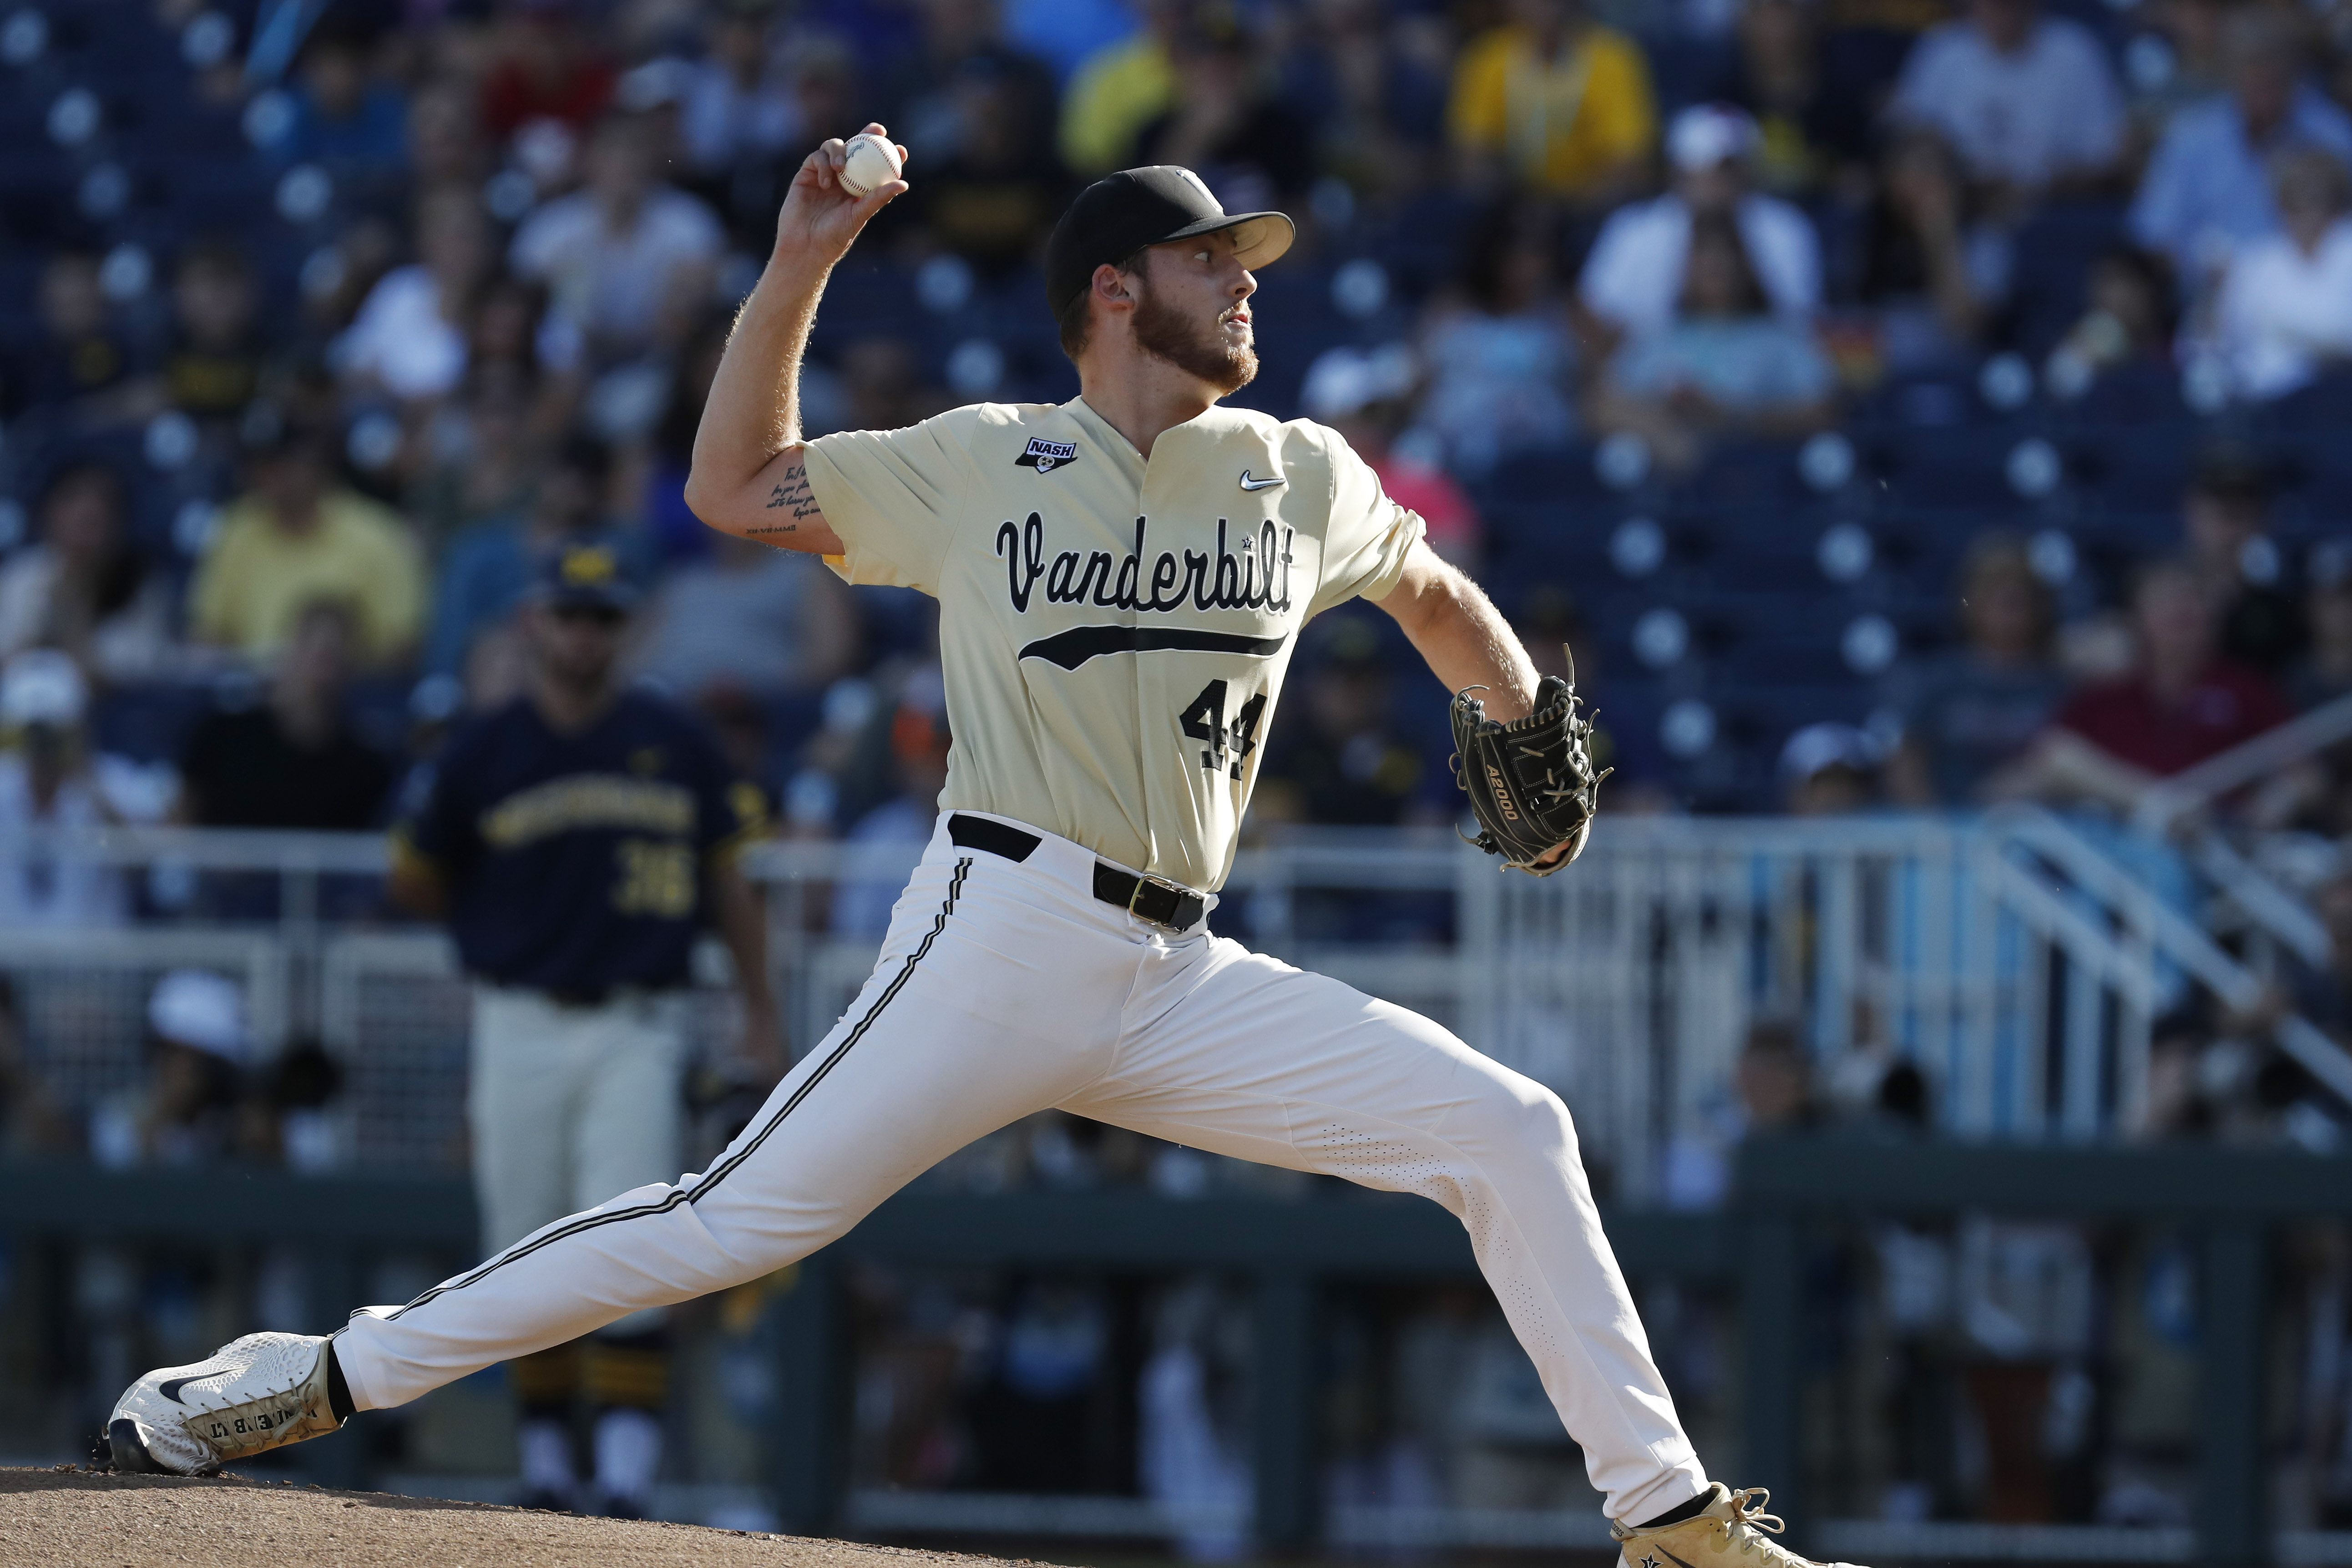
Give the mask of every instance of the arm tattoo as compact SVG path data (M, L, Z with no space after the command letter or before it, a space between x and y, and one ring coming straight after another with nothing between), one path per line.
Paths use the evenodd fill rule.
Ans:
M786 468L783 482L774 485L765 510L788 509L794 524L820 514L820 510L814 501L803 464L796 463ZM775 531L794 531L790 527Z

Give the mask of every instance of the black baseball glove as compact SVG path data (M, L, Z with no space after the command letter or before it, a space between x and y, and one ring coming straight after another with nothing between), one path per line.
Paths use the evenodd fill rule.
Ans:
M1547 677L1538 685L1533 712L1507 724L1488 719L1475 686L1457 693L1451 706L1458 784L1467 795L1482 831L1468 842L1503 858L1505 866L1544 877L1573 861L1583 849L1597 806L1597 788L1612 770L1596 770L1589 750L1593 721L1577 697L1571 678ZM1543 858L1563 844L1566 851L1546 864Z

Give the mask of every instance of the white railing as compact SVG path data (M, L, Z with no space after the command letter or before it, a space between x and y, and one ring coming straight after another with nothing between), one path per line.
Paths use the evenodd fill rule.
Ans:
M2223 832L2210 828L2196 835L2186 847L2190 858L2212 883L2217 895L2253 929L2311 968L2325 968L2333 958L2333 942L2325 925L2304 900L2248 860Z
M2352 737L2352 694L2333 700L2157 784L2144 794L2133 815L2133 826L2145 834L2160 836L2223 798Z
M1741 1041L1761 1018L1799 1025L1831 1082L1855 1082L1872 1065L1907 1058L1928 1078L1937 1124L1963 1138L2090 1138L2134 1132L2147 1114L2149 1026L2193 983L2242 1009L2260 999L2262 979L2116 852L2145 859L2175 854L2156 840L2098 837L2035 808L2007 808L1981 818L1879 816L1823 821L1606 817L1578 866L1546 880L1507 873L1442 832L1301 831L1241 855L1217 921L1258 947L1437 1017L1475 1046L1559 1090L1578 1116L1586 1153L1630 1200L1656 1199L1670 1143L1723 1127ZM314 1034L346 1061L354 1162L435 1165L457 1158L467 1007L464 987L445 937L385 917L371 895L383 847L370 837L123 830L38 841L44 860L98 867L237 919L174 917L103 931L0 928L0 965L16 980L33 1057L69 1107L83 1108L136 1079L145 989L164 968L200 963L243 978L264 1048ZM875 945L827 929L835 889L848 880L896 886L916 850L782 842L760 847L747 862L769 900L772 963L799 1047L819 1039L864 980ZM2301 1018L2279 1026L2278 1042L2326 1086L2352 1100L2352 1058ZM706 942L697 971L710 1000L697 1028L708 1047L726 1037L725 954ZM276 880L275 896L206 900L207 879ZM2290 901L2270 920L2293 931L2300 909ZM37 847L0 840L0 860Z
M2334 700L2154 784L2141 797L2129 817L2133 829L2145 839L2176 839L2221 900L2214 913L2221 922L2242 924L2250 932L2314 967L2326 966L2332 956L2333 940L2302 899L2243 857L2212 808L2234 795L2260 786L2291 782L2292 771L2352 738L2352 694Z

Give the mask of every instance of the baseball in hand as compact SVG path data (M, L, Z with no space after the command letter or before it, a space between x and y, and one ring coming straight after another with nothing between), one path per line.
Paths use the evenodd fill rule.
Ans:
M843 190L854 197L862 197L879 185L898 178L903 165L896 147L886 139L868 133L860 133L845 143L845 163L836 176Z

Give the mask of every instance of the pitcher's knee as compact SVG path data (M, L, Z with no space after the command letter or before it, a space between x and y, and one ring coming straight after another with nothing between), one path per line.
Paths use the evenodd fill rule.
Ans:
M711 1235L717 1252L712 1272L718 1279L712 1289L727 1289L761 1278L784 1268L813 1252L820 1243L809 1243L751 1226L712 1227Z
M726 1278L709 1288L722 1289L761 1279L802 1259L845 1233L855 1221L851 1216L819 1217L805 1211L775 1210L748 1205L706 1205L709 1211L698 1215L717 1254L716 1271Z
M1578 1141L1570 1111L1557 1094L1544 1085L1515 1073L1497 1073L1477 1098L1475 1121L1483 1141L1496 1148L1575 1158Z

